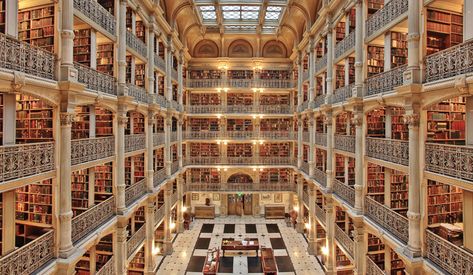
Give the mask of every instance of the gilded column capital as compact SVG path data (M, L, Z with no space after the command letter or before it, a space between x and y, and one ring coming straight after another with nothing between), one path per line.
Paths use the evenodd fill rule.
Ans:
M72 124L75 120L75 115L76 114L67 112L64 112L60 113L60 125L63 126L72 126Z
M420 118L419 114L415 113L413 114L407 114L403 116L403 120L404 124L408 124L408 126L417 127L419 127L420 119Z

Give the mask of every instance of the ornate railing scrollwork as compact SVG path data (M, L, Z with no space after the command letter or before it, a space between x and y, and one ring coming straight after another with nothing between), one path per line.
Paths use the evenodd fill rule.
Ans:
M187 131L183 133L183 139L186 140L198 140L215 139L222 138L225 137L220 134L220 131L213 131L205 132L201 131L197 132L189 131Z
M321 186L326 187L327 185L327 176L325 172L320 170L316 168L314 170L314 178Z
M187 105L186 104L185 109L188 113L197 114L203 114L222 113L226 113L226 108L223 107L225 106L217 105Z
M272 183L208 183L194 182L186 185L186 191L191 192L237 192L250 191L257 192L261 191L272 192L285 192L283 191L291 192L295 192L296 188L295 184L290 182Z
M179 141L178 140L177 131L172 131L170 134L170 141L171 143Z
M136 35L129 31L127 31L126 34L126 45L144 58L148 57L147 56L147 47L145 43L136 36Z
M327 145L327 134L325 133L315 133L315 144L326 147Z
M171 78L175 80L176 82L178 79L178 73L176 69L172 68L171 71Z
M155 171L153 175L153 185L154 187L158 187L166 178L167 177L166 173L166 169L162 168L162 169Z
M105 30L110 34L114 36L116 33L116 21L114 16L103 7L96 1L73 0L74 9L79 11L94 22Z
M274 89L286 89L295 88L295 81L293 80L289 80L271 79L259 79L258 84L259 82L259 88Z
M54 231L50 231L21 247L7 254L0 258L0 274L32 274L37 270L54 258L55 248Z
M164 218L165 214L165 206L164 204L159 207L159 208L154 211L154 216L155 226L159 224L160 221Z
M55 149L54 142L46 142L42 143L23 144L0 146L0 161L1 165L0 176L0 181L3 182L11 180L53 171L55 170Z
M334 138L334 147L335 149L347 152L355 153L355 136L347 135L335 135Z
M173 163L172 161L171 168L171 174L173 174L177 173L177 172L179 169L179 161L174 161Z
M98 91L104 93L116 96L117 94L117 82L115 78L109 74L103 73L91 68L75 62L74 65L78 72L78 82L85 84L86 88L94 91Z
M103 224L114 216L115 198L112 196L106 200L88 209L84 212L73 218L71 222L72 224L72 240L74 243L80 240L94 230Z
M261 114L291 114L293 111L292 107L288 105L258 105L255 111Z
M426 257L431 261L444 270L449 274L456 275L473 274L473 254L470 252L460 247L455 245L439 236L429 230L426 230Z
M336 225L335 228L335 237L339 244L343 245L342 246L351 257L354 258L354 242L345 231L343 231L340 227Z
M262 138L266 140L282 140L280 139L287 140L295 140L297 135L296 132L290 131L260 131L260 138Z
M317 204L315 206L315 212L316 216L319 220L321 223L325 225L326 221L326 214L324 210Z
M379 30L392 22L408 11L408 0L391 0L375 13L369 17L366 21L365 25L366 33L366 37L369 37L374 34Z
M162 59L159 55L155 54L154 57L154 63L155 67L159 68L161 70L164 72L166 71L166 64L163 58Z
M448 176L473 182L473 147L469 146L458 146L442 144L426 143L425 148L425 170L431 172Z
M365 197L365 215L372 220L390 232L398 238L405 243L407 243L409 234L408 225L408 218L403 216L386 206L379 203L373 199L369 197Z
M399 140L382 138L378 138L366 137L366 156L390 162L407 166L409 165L409 145L408 141Z
M131 84L127 84L128 90L128 95L134 98L135 101L138 102L145 104L148 104L149 102L148 94L146 90L144 88Z
M45 50L32 46L28 43L20 41L4 34L0 32L0 67L10 70L17 71L52 80L56 80L56 59L55 55Z
M407 69L407 65L402 65L390 70L376 75L368 78L366 81L367 88L365 92L365 96L370 96L387 92L392 92L395 88L403 85L403 72Z
M125 151L126 153L135 151L142 150L145 148L146 136L145 134L133 134L131 135L125 135Z
M127 207L130 205L146 193L146 181L147 180L143 179L133 184L125 189L125 203Z
M155 147L160 145L164 145L165 141L165 133L154 133L153 136L153 146L155 146Z
M386 273L367 255L366 255L366 275L385 275Z
M336 195L341 198L346 202L352 207L354 207L355 201L355 189L352 187L347 185L336 179L333 179L333 190Z
M110 157L114 155L115 145L115 136L110 136L108 137L89 138L72 140L71 143L71 164L75 165L97 160Z
M352 97L353 93L353 89L355 86L355 84L353 83L335 90L333 95L332 98L332 103L334 104L343 102Z
M143 224L127 241L126 245L127 249L127 257L129 258L138 247L142 244L145 239L146 235L146 224Z
M308 132L304 131L302 133L302 141L308 143L310 142L310 133L307 131Z
M308 163L304 161L302 161L300 169L306 174L309 175L309 163Z
M113 256L109 258L109 259L96 273L96 275L114 275L116 274L115 269L115 263L114 258Z
M309 205L309 195L308 193L304 191L303 194L303 201L308 207Z
M157 93L155 99L157 104L162 108L167 108L167 102L166 98L162 95L158 94Z
M341 41L335 45L334 53L335 57L336 60L347 52L355 47L355 31L352 31Z
M316 97L314 101L314 108L318 108L324 104L325 104L325 101L326 95L320 95Z
M221 79L187 79L186 82L186 87L189 88L217 88L224 87L226 83Z
M317 60L315 65L314 67L314 71L316 74L320 72L321 71L326 68L327 64L327 54L324 55L324 56Z

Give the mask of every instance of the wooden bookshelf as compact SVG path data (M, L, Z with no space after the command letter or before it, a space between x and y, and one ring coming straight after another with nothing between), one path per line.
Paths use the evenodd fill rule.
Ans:
M144 206L140 206L135 212L134 215L135 231L142 227L143 226L145 222L145 211Z
M354 186L355 184L355 159L351 157L348 157L348 185L350 186Z
M101 5L113 15L114 13L114 2L116 1L112 0L97 0L97 2Z
M3 119L4 107L3 94L0 94L0 144L4 145L3 144ZM0 254L1 256L1 252Z
M135 64L135 85L141 87L145 88L145 64Z
M446 223L453 224L462 222L463 218L462 204L463 200L463 194L462 189L430 180L428 180L427 200L428 214L428 223L429 225L441 223Z
M113 113L110 111L104 108L100 107L95 107L95 111L96 137L100 137L113 136Z
M345 183L345 158L344 156L339 154L335 154L335 178L343 183Z
M31 143L53 141L53 108L45 103L44 101L25 95L17 95L16 117L17 115L16 124L16 139L17 143Z
M219 144L215 143L190 143L190 156L193 157L216 157L220 156Z
M188 124L190 131L195 132L206 132L210 131L211 132L215 132L219 131L220 127L219 126L219 119L215 118L198 118L192 117L188 119Z
M145 262L145 255L144 246L142 246L140 250L136 253L135 257L130 261L128 268L128 275L140 275L144 274Z
M96 246L96 268L97 272L99 270L112 258L113 254L113 238L112 233L108 235L103 237Z
M345 38L346 30L346 26L345 22L339 21L341 22L338 22L335 28L335 32L336 44Z
M234 105L247 105L245 106L253 105L253 94L251 93L228 93L227 98L227 105L231 106Z
M271 105L275 106L280 105L289 105L290 99L289 94L276 94L268 95L262 94L260 97L260 105Z
M6 13L5 1L4 0L0 0L0 33L6 34L5 33Z
M218 105L222 104L220 94L216 93L190 93L190 105Z
M248 143L229 143L227 149L227 156L230 157L252 157L253 155L252 148L252 144Z
M132 123L133 127L133 134L143 134L145 131L145 119L143 114L136 112L129 112L130 119L128 122L128 124ZM125 134L130 134L132 133L130 132L127 133L125 130ZM129 129L130 129L130 127L126 127Z
M261 70L260 75L259 74L260 79L264 79L283 80L290 80L291 78L291 71L283 70Z
M76 115L75 120L72 124L72 128L71 132L72 136L72 139L81 139L88 138L90 133L90 107L88 106L76 106L75 109L75 113Z
M156 122L154 128L154 132L157 133L164 133L164 117L160 116L157 116L156 118Z
M133 14L134 12L132 8L131 7L127 7L126 10L126 15L125 19L126 23L126 27L128 31L133 32Z
M78 30L74 30L74 40L73 55L74 61L84 65L90 67L91 55L91 29L76 29Z
M228 70L227 73L227 77L230 79L253 79L254 75L254 74L253 70Z
M143 179L144 179L145 175L144 156L144 154L140 154L140 155L133 156L134 160L134 181L137 182Z
M348 76L349 84L353 84L355 81L355 58L353 57L349 57L347 58L348 64L348 70L349 74Z
M344 253L339 247L340 246L336 245L336 265L337 269L349 266L352 264L351 261ZM339 274L339 272L336 273Z
M429 8L427 11L426 25L427 31L427 46L426 44L427 55L429 55L464 42L463 41L463 16L462 14L444 10L433 9Z
M393 32L391 32L391 68L394 68L402 65L407 64L408 51L407 38L407 33Z
M406 274L405 269L405 264L403 261L396 252L392 249L390 249L391 259L391 275L404 275Z
M353 6L353 8L351 8L349 12L348 12L346 16L347 16L349 23L349 31L350 33L355 30L356 26L356 10Z
M188 170L190 175L191 182L212 183L220 183L221 181L221 176L219 171L215 168L194 168L190 170Z
M380 46L368 46L367 51L367 63L368 77L370 77L378 74L384 72L384 47Z
M222 78L222 74L221 70L191 70L189 73L190 80L191 79L220 79Z
M54 51L54 36L55 32L54 27L55 24L54 19L54 4L45 6L19 10L18 15L18 38L32 45L46 50L52 52Z
M286 142L282 142L280 143L269 143L259 144L259 156L264 157L289 157L290 155L290 143Z
M114 44L112 43L104 43L102 44L98 44L97 47L97 51L96 56L97 54L96 62L98 71L111 75L113 75L114 67L113 69L114 61Z
M373 261L376 265L377 264L383 271L385 267L385 246L379 238L372 234L368 233L368 242L367 253L368 255Z
M408 140L408 132L409 132L407 124L403 122L404 118L405 112L404 108L391 108L391 126L392 138L395 139L404 140Z
M355 117L354 116L352 112L344 112L337 116L336 117L336 126L335 131L336 134L345 135L349 134L350 135L354 136L355 134L356 129L355 127L351 127L351 119ZM348 133L347 131L348 126L350 129Z
M3 194L0 194L0 255L4 255L2 254L3 246Z
M400 172L394 169L391 174L390 181L390 204L391 209L405 216L407 215L408 205L408 175Z
M379 108L381 109L376 109L372 111L367 114L367 136L370 137L385 137L385 109L383 108Z
M465 143L466 117L466 97L459 97L452 99L443 101L429 108L427 114L427 142L433 142L462 145Z
M291 130L293 121L289 118L270 118L266 119L261 119L260 124L260 130L263 131L273 131L271 132L277 131L288 132Z
M368 17L370 16L380 9L383 8L384 4L384 0L369 0L367 1Z
M89 173L88 169L84 169L86 170L81 170L75 171L71 173L71 187L72 207L73 215L76 216L84 212L88 209L89 205L89 200L88 196L89 192Z
M385 179L385 174L384 167L374 164L368 162L367 173L367 195L369 196L378 202L384 205L384 197L385 191L384 187Z
M160 148L155 150L154 151L154 156L153 154L154 162L155 171L157 171L163 168L164 168L164 148Z
M113 194L113 166L111 162L103 165L98 165L94 167L95 175L95 184L94 188L95 202L98 203L103 201L114 195Z
M327 155L325 150L319 148L315 148L315 152L316 168L320 170L325 172L325 168L327 167L327 160L326 155Z
M286 183L290 182L291 170L287 168L266 168L259 172L259 175L260 183Z
M127 55L126 58L126 83L131 83L132 79L132 61L132 57L131 55Z
M253 131L254 127L251 119L227 119L227 131Z
M144 24L143 21L138 21L137 19L136 24L135 33L137 37L141 40L146 43L146 29Z
M346 214L342 209L341 207L336 206L335 209L335 222L337 226L344 230L346 221Z
M158 90L158 94L164 96L165 94L165 87L164 83L165 81L164 76L160 75L158 75L156 79L157 79Z
M82 275L86 275L90 274L90 255L89 251L87 251L81 256L80 260L76 263L75 268L76 273L74 274Z
M171 147L171 152L172 160L173 162L178 160L178 145L176 144L172 144Z

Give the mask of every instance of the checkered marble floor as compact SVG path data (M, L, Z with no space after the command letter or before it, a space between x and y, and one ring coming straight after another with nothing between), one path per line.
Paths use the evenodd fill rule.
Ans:
M174 249L172 254L164 258L158 270L157 275L196 275L201 273L208 248L220 247L222 238L233 238L237 240L248 238L258 238L261 246L273 248L278 268L278 274L285 275L293 274L302 275L313 275L324 274L315 257L307 254L307 243L302 234L297 233L293 228L287 227L284 220L269 220L262 218L229 216L224 218L208 219L198 219L193 222L190 229L178 235L173 244ZM219 274L262 274L261 264L254 250L242 253L228 251L220 261Z

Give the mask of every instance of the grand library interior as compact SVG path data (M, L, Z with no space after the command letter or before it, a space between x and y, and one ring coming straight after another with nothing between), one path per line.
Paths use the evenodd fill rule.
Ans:
M473 0L0 0L0 274L117 275L273 274L388 275L473 274Z

